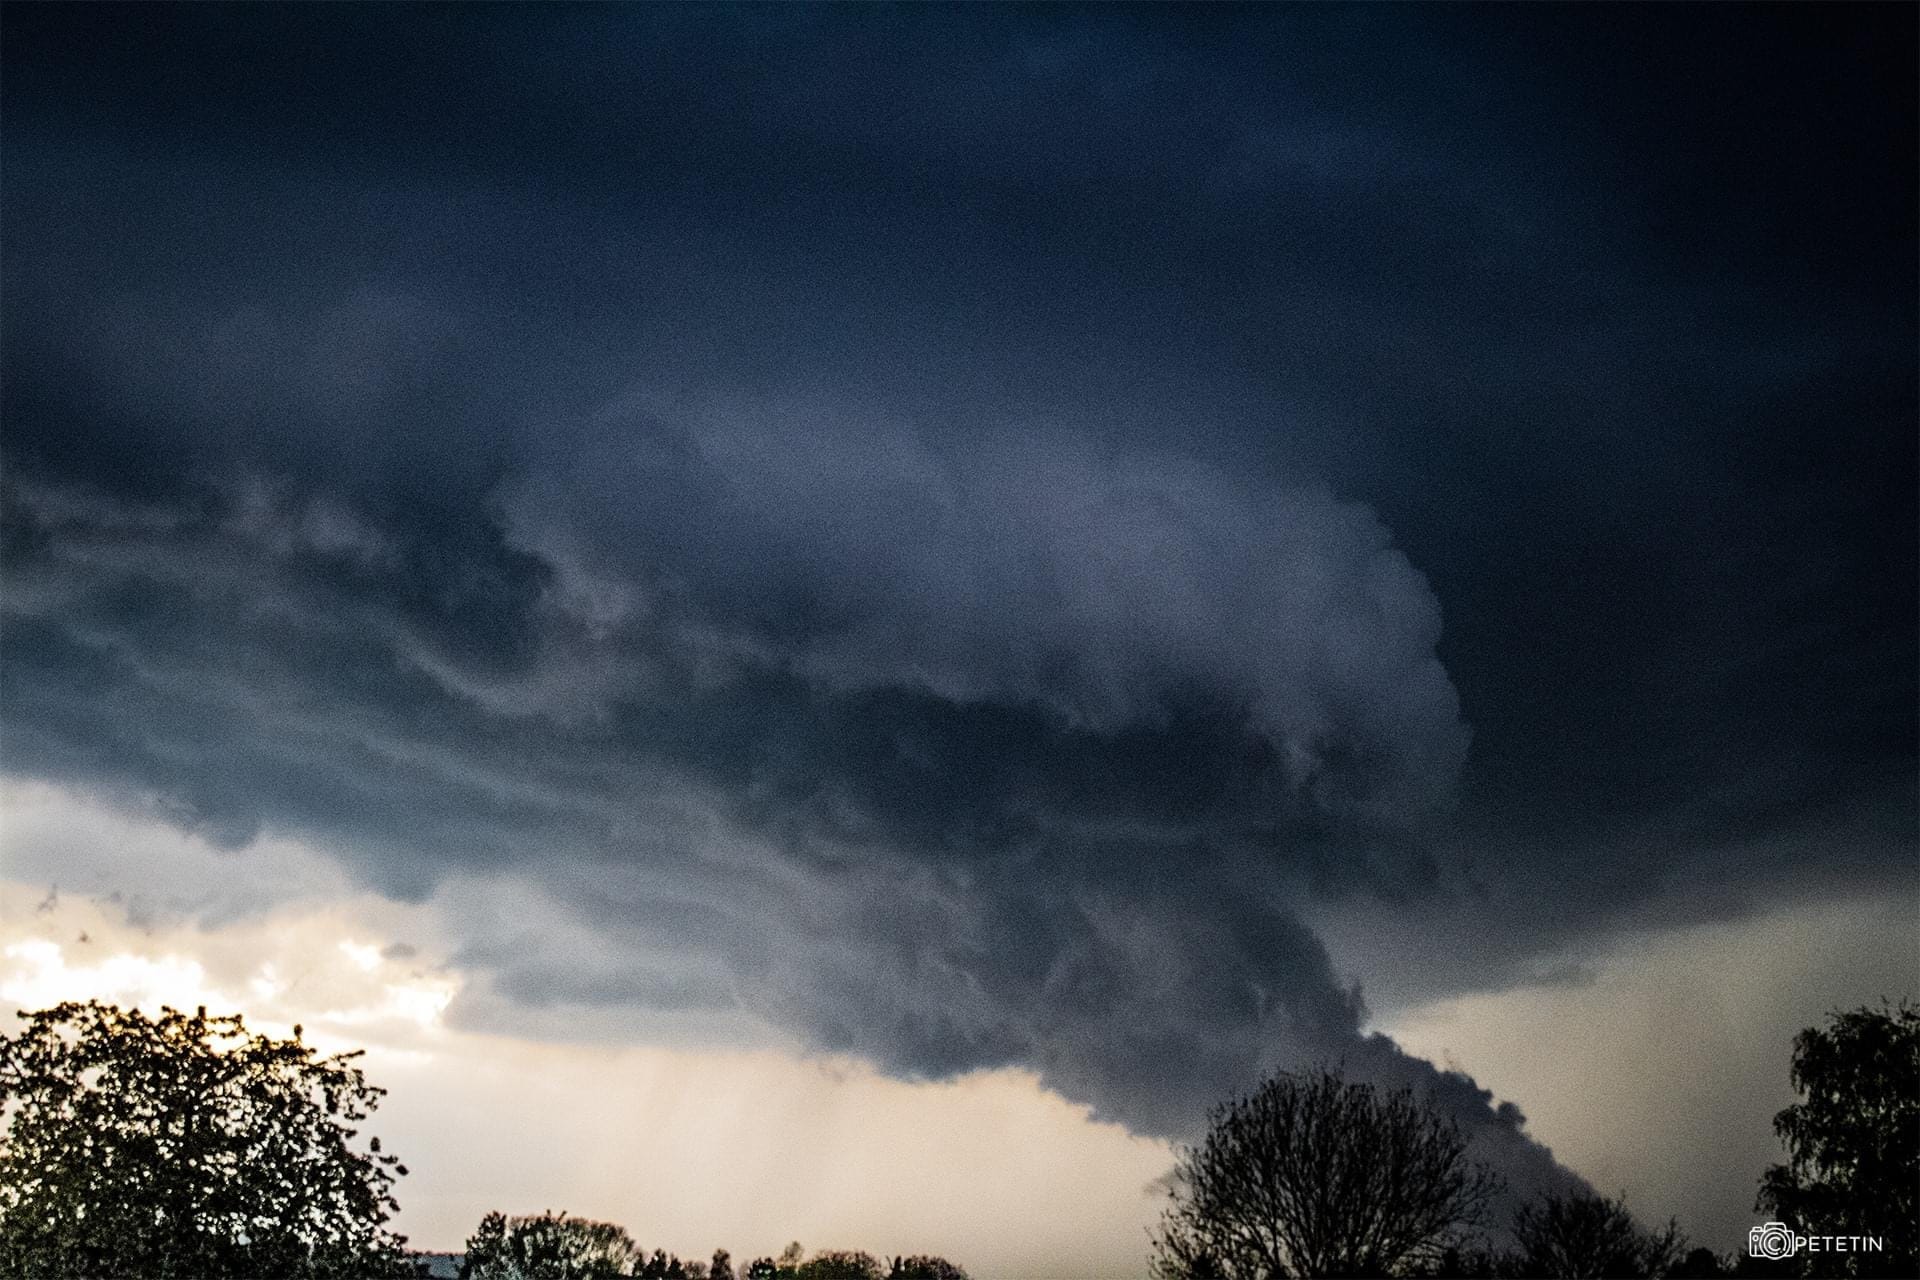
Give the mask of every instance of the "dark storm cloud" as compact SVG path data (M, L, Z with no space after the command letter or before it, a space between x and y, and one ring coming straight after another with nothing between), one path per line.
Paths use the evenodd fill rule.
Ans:
M422 896L454 874L527 876L568 907L602 952L476 926L466 958L520 1002L743 1009L908 1074L1018 1061L1130 1124L1170 1133L1265 1065L1329 1058L1457 1093L1463 1116L1544 1168L1477 1090L1364 1037L1362 1009L1303 920L1327 894L1374 904L1383 929L1430 941L1409 990L1495 985L1576 937L1651 913L1723 913L1835 879L1910 875L1914 769L1913 119L1908 11L1667 11L1632 24L1598 11L14 8L5 40L6 768L139 798L230 846L271 828L316 836L387 893Z
M509 480L448 567L447 534L376 525L339 497L295 498L259 480L186 506L118 501L93 490L9 482L9 767L155 802L166 817L236 845L263 829L306 832L337 847L386 893L417 894L450 873L527 873L609 942L585 964L558 941L476 930L459 961L494 975L496 992L529 1003L741 1010L913 1076L1029 1064L1052 1086L1148 1133L1189 1133L1205 1105L1272 1067L1321 1060L1454 1093L1464 1087L1361 1032L1362 1008L1291 907L1303 882L1334 877L1398 888L1421 873L1406 836L1434 818L1466 746L1451 690L1432 655L1437 623L1426 587L1364 511L1312 491L1261 492L1189 465L1103 462L1008 441L1028 466L976 452L956 461L891 445L797 457L771 435L697 442L650 424L626 429L615 454L569 447L565 477ZM1460 1113L1525 1186L1561 1175L1508 1115L1468 1090ZM597 508L598 484L626 498Z

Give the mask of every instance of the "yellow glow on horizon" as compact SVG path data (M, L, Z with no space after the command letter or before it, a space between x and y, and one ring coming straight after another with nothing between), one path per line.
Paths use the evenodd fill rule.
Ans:
M809 1247L942 1253L964 1263L975 1277L1132 1274L1144 1268L1147 1230L1163 1206L1152 1185L1173 1162L1166 1144L1137 1137L1046 1090L1030 1072L1001 1069L934 1083L892 1080L861 1061L778 1049L553 1042L450 1027L445 1014L469 978L433 956L424 909L364 899L313 900L206 927L185 918L133 917L118 901L65 891L43 912L46 888L0 882L0 997L27 1009L90 996L121 1003L244 1012L250 1028L283 1037L299 1022L307 1042L323 1053L362 1049L369 1079L390 1091L367 1128L409 1164L398 1225L419 1248L458 1249L485 1211L561 1209L625 1224L642 1243L699 1259L724 1246L743 1262L799 1238Z
M109 954L93 962L71 963L61 944L39 937L6 944L3 954L8 962L0 979L0 997L26 1008L41 1008L66 1001L96 998L153 1011L164 1005L190 1010L202 1004L212 1008L234 1004L208 983L205 969L198 961L167 953L151 956L122 951Z

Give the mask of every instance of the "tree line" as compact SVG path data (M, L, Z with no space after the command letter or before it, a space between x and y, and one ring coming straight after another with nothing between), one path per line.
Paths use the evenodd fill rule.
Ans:
M1500 1184L1452 1121L1410 1090L1382 1090L1328 1070L1279 1075L1214 1109L1203 1141L1181 1152L1146 1265L1159 1280L1270 1280L1315 1276L1644 1277L1920 1275L1920 1010L1905 1003L1840 1011L1794 1039L1790 1077L1799 1099L1774 1119L1787 1159L1762 1173L1756 1205L1775 1233L1757 1252L1723 1255L1689 1245L1676 1222L1643 1226L1620 1198L1582 1192L1542 1196L1498 1224L1489 1217ZM337 1280L428 1275L428 1261L391 1228L404 1164L359 1130L385 1092L365 1079L357 1052L320 1056L294 1027L290 1040L249 1032L240 1016L163 1009L158 1018L94 1001L19 1013L22 1027L0 1044L0 1277L290 1277ZM737 1265L725 1249L693 1261L641 1248L621 1226L551 1212L516 1217L493 1211L478 1223L459 1265L464 1280L966 1280L960 1266L931 1254L882 1258L856 1250L786 1251ZM1876 1249L1781 1251L1771 1246L1798 1236L1874 1237Z
M1205 1140L1183 1152L1170 1183L1171 1202L1152 1243L1152 1269L1158 1280L1274 1280L1281 1277L1425 1276L1522 1277L1920 1276L1920 1009L1904 1004L1839 1012L1795 1037L1790 1078L1801 1100L1778 1113L1773 1124L1789 1158L1762 1173L1755 1208L1779 1225L1779 1235L1872 1238L1871 1246L1773 1256L1766 1251L1722 1254L1689 1244L1676 1221L1644 1227L1620 1197L1581 1191L1548 1193L1518 1207L1504 1225L1488 1220L1500 1179L1471 1156L1469 1141L1451 1119L1407 1089L1385 1091L1326 1070L1273 1076L1251 1093L1214 1108Z
M817 1251L810 1258L798 1242L791 1243L777 1258L759 1257L737 1268L728 1250L718 1248L708 1260L683 1260L661 1249L647 1254L621 1226L549 1211L538 1215L512 1216L490 1211L466 1243L459 1271L459 1280L612 1280L621 1276L643 1280L969 1280L963 1268L935 1255L901 1255L884 1262L865 1251L835 1249Z

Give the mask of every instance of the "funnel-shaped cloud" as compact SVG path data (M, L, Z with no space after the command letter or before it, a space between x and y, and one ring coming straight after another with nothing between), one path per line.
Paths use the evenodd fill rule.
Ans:
M1002 434L944 447L813 424L689 431L629 415L602 419L530 461L452 524L391 506L378 516L300 477L242 476L157 505L15 476L8 497L10 767L154 798L176 819L238 845L263 828L303 832L338 847L387 892L421 895L454 872L508 872L534 879L580 923L577 932L530 938L476 925L465 959L517 1002L735 1011L912 1076L1026 1063L1062 1092L1148 1133L1190 1135L1208 1104L1274 1067L1333 1060L1382 1079L1422 1079L1457 1099L1470 1124L1518 1135L1518 1120L1361 1032L1362 1009L1291 905L1310 878L1400 890L1427 874L1417 835L1445 806L1468 739L1435 647L1440 613L1429 589L1369 510L1314 489L1266 487L1183 461Z

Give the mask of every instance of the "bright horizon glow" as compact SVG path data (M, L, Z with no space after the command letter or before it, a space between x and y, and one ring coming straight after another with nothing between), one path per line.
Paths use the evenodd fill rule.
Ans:
M574 1038L554 1038L571 1011L527 1012L520 1034L502 1032L513 1006L483 1004L487 1031L447 1021L472 978L443 959L446 938L432 901L408 906L353 892L344 884L277 906L237 907L255 873L324 883L319 853L282 840L237 854L43 784L1 786L11 878L0 886L0 997L24 1009L91 997L154 1010L161 1004L243 1012L252 1028L283 1036L300 1023L309 1042L328 1053L364 1047L370 1080L390 1090L371 1128L409 1163L398 1226L417 1248L457 1251L483 1212L557 1209L622 1223L644 1244L699 1258L722 1246L743 1262L797 1239L809 1246L946 1253L980 1276L1133 1274L1142 1268L1173 1148L1099 1121L1022 1070L982 1071L939 1083L890 1080L858 1060L809 1054L789 1045L649 1044L581 1011ZM1528 1112L1531 1132L1603 1191L1625 1191L1643 1217L1677 1215L1697 1239L1719 1248L1744 1219L1751 1181L1776 1154L1767 1120L1787 1099L1785 1042L1827 1008L1899 990L1906 903L1879 900L1795 907L1760 920L1660 931L1621 941L1593 961L1591 981L1461 997L1398 1011L1381 1027L1412 1051L1466 1071ZM75 840L140 853L141 880L114 888L74 859L58 892L18 876L53 871ZM1700 1188L1690 1172L1700 1149L1722 1154L1726 1177ZM1864 931L1879 966L1854 963ZM1740 1063L1735 1090L1710 1061ZM1684 1010L1714 1012L1671 1035Z
M60 889L12 878L0 883L0 997L22 1009L93 997L156 1012L161 1005L243 1013L250 1028L284 1037L298 1023L307 1042L328 1053L364 1048L368 1079L389 1091L367 1128L408 1164L397 1225L414 1248L457 1252L484 1212L561 1210L623 1224L643 1245L701 1259L724 1246L742 1263L798 1239L809 1247L947 1254L979 1277L1130 1274L1142 1270L1172 1148L1092 1117L1021 1070L982 1071L939 1083L890 1080L860 1061L777 1047L572 1043L462 1029L445 1016L468 978L418 942L436 934L432 903L408 906L344 892L256 910L198 916L182 905L205 893L246 895L249 876L303 855L288 842L271 843L259 868L251 852L222 853L178 832L37 784L2 786L10 878L27 865L51 869L66 840L141 851L139 883L91 884L77 861ZM170 889L171 908L151 903Z

